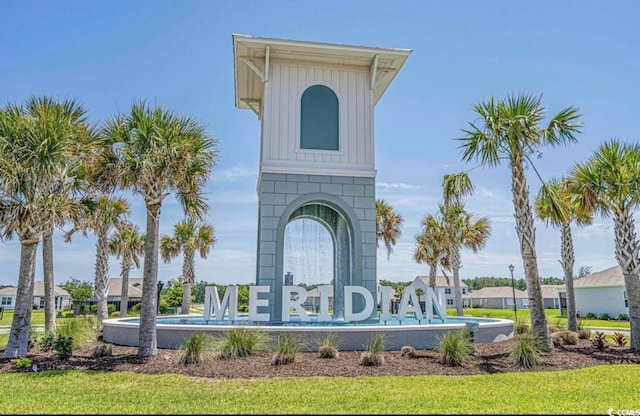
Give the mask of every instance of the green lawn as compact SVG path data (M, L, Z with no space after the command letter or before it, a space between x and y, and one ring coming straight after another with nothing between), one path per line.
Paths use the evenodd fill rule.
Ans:
M569 371L532 372L469 376L363 377L356 378L324 377L229 380L191 378L181 375L148 375L125 372L106 373L102 372L52 371L40 373L0 374L1 413L130 413L281 413L329 414L334 413L402 413L406 414L447 413L465 414L470 413L585 413L606 414L608 409L636 409L638 405L637 393L640 365L608 365Z
M464 308L464 314L469 316L508 319L514 320L514 313L512 309L496 309L474 308ZM610 320L608 321L595 319L591 320L583 319L578 320L585 328L593 327L614 329L624 329L629 330L630 326L629 321L622 321ZM548 324L552 326L566 326L566 318L559 316L557 309L545 309ZM530 322L530 310L524 309L517 311L519 320L524 320L525 324ZM447 309L447 315L455 315L455 309Z

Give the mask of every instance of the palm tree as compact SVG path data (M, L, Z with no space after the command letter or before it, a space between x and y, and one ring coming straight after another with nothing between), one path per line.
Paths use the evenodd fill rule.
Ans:
M128 306L128 287L129 273L132 267L140 268L140 258L144 253L145 235L140 232L140 228L130 223L126 223L121 225L118 229L109 239L107 245L109 253L116 256L121 262L121 280L120 317L126 317Z
M21 244L20 263L16 301L9 339L2 357L9 358L26 356L30 331L36 252L40 237L56 224L64 223L78 208L78 202L68 197L77 186L77 179L82 167L81 154L85 144L76 134L58 134L42 128L43 120L29 114L29 110L23 106L8 104L0 113L0 234L5 240L17 236ZM61 107L68 108L79 107L72 101L64 101ZM50 133L43 136L43 131Z
M534 204L534 208L538 217L548 224L561 229L561 263L563 268L566 290L568 329L577 333L577 320L573 281L574 257L574 249L571 231L571 223L575 220L578 225L586 225L591 223L591 214L585 210L579 211L580 206L576 204L570 192L570 182L566 177L560 180L552 179L542 186Z
M466 248L470 249L475 253L484 247L488 238L491 234L491 229L488 217L476 218L470 213L465 210L463 205L455 204L440 204L440 212L443 219L443 224L445 229L446 241L450 255L450 264L453 274L454 296L454 303L456 308L457 316L463 316L463 308L461 294L459 272L461 265L461 249Z
M108 235L112 229L120 227L124 224L126 216L130 211L127 201L121 198L113 198L107 195L102 195L98 197L88 197L81 201L85 211L73 229L66 234L65 238L68 243L72 235L79 230L86 234L87 229L93 230L97 238L96 245L96 252L94 286L94 291L97 307L97 317L100 322L108 318L107 299L108 295L109 269Z
M206 259L209 251L216 241L214 230L211 225L198 223L189 218L175 224L173 236L163 235L160 240L160 250L163 261L167 263L177 256L182 252L183 256L182 277L183 275L183 298L181 306L181 314L190 314L191 287L195 282L195 253L199 252L201 258Z
M422 232L415 236L416 244L413 255L414 260L419 263L426 263L429 268L429 287L435 291L436 285L436 280L437 266L442 265L446 268L450 268L450 256L445 227L439 219L430 214L426 214L424 218L421 220Z
M159 225L160 213L163 201L170 191L175 190L185 212L197 219L201 219L209 208L202 195L202 189L217 159L216 140L207 135L203 126L192 118L177 115L160 107L153 108L142 102L132 104L130 114L117 116L105 124L104 135L113 144L113 153L110 157L116 172L115 178L121 187L139 193L145 200L147 216L143 279L143 294L141 310L138 355L148 356L157 354L156 327L156 309Z
M585 162L576 165L569 176L574 183L573 191L581 210L594 211L605 217L612 216L614 220L615 250L617 261L622 270L628 302L631 340L629 345L633 348L640 348L640 263L639 254L640 248L635 229L633 211L640 206L640 145L636 143L625 143L618 140L611 140L602 144L594 154Z
M392 206L383 199L377 199L375 204L376 214L376 246L379 247L379 242L382 241L384 242L388 260L393 250L393 246L395 245L397 240L401 235L401 228L403 221L402 216L395 211Z
M463 130L465 136L461 138L462 159L467 162L474 160L480 161L481 166L496 167L504 160L508 161L511 173L515 222L527 285L531 312L531 323L533 335L538 338L545 349L550 349L552 345L550 340L540 285L535 244L535 233L534 222L525 173L525 163L534 168L530 156L539 152L539 148L546 145L558 146L577 141L574 135L580 132L580 116L576 108L570 107L564 109L552 117L548 125L542 129L540 125L544 117L545 109L541 104L541 97L536 98L528 95L519 95L500 100L492 98L473 107L475 113L480 117L481 126L471 123L469 130ZM463 178L469 173L463 172L450 177L451 184L470 182L465 180L453 180ZM451 185L448 190L461 197L470 189L457 189Z
M66 136L71 140L68 144L80 146L87 145L95 139L94 130L87 124L86 112L80 104L73 100L67 100L60 102L46 96L33 96L28 99L24 108L27 115L34 120L34 134L38 135L42 140L66 140L61 136ZM56 328L55 323L55 304L53 262L53 226L63 224L52 224L49 229L45 230L42 238L43 244L42 248L43 262L45 310L45 332L54 332ZM69 198L73 198L74 188L67 188ZM75 163L74 159L70 159L68 163Z

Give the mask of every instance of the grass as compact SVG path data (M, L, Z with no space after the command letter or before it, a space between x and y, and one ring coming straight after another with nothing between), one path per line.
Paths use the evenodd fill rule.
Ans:
M2 413L25 413L40 414L63 413L103 414L108 413L219 414L244 413L280 414L379 413L415 414L430 413L486 414L549 413L582 413L605 414L608 409L633 409L637 407L637 381L640 376L640 366L632 365L609 365L566 371L510 373L466 376L362 377L353 378L335 377L284 378L237 380L191 378L179 374L149 375L126 372L101 372L53 371L38 373L0 373L0 396L2 400Z
M476 317L484 317L514 320L514 314L512 309L497 309L475 308L464 308L464 315ZM613 320L609 321L594 319L590 320L582 318L580 320L583 327L587 328L592 327L629 330L630 326L629 321L619 321ZM563 317L559 317L557 309L545 309L548 324L554 326L556 325L566 327L567 319ZM526 309L520 309L517 311L518 317L518 322L530 324L530 311ZM455 309L446 310L448 315L455 315Z
M268 336L263 331L246 327L238 327L227 331L223 336L213 341L213 348L219 358L226 359L234 359L248 356L265 349L268 342Z
M449 366L459 366L471 363L474 360L473 355L475 348L473 343L470 338L467 330L463 329L455 332L448 332L440 338L437 350L441 357L441 362Z

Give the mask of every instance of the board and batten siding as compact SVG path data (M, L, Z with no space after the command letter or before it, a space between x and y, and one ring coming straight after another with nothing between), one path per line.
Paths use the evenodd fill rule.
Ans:
M370 88L369 70L352 67L343 68L334 66L319 67L302 64L280 63L271 63L269 82L265 83L264 100L262 104L262 133L261 166L263 172L280 172L279 168L291 173L293 169L300 173L333 174L348 174L358 176L375 176L373 126L373 92ZM339 151L310 150L300 149L300 102L302 94L308 87L317 84L326 86L332 89L338 98L339 106Z

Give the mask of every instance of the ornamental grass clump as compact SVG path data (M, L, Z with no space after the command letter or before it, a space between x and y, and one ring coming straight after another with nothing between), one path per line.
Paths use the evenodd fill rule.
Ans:
M267 337L262 331L245 327L238 327L227 331L223 337L215 341L213 348L219 358L224 359L234 359L249 356L265 349Z
M531 368L541 363L539 354L540 350L540 343L532 336L523 336L518 339L514 348L510 355L511 359L516 366L523 368Z
M76 349L88 342L94 341L97 339L96 332L97 320L93 317L80 317L76 318L72 318L68 319L60 325L58 327L56 331L56 336L63 336L71 338L73 341L73 348Z
M381 366L384 362L384 358L381 352L384 350L385 340L385 334L382 332L378 332L371 335L365 347L365 351L361 353L360 360L360 364L364 366Z
M578 331L578 335L579 339L586 339L588 340L591 336L591 330L589 329L579 329Z
M319 358L337 358L339 355L338 344L338 340L336 334L329 334L319 340Z
M201 364L205 352L211 350L212 342L211 336L202 331L195 331L189 339L187 340L182 348L182 353L179 362L182 365L194 365Z
M416 351L414 347L407 345L406 345L401 348L401 356L404 357L411 358L415 358L416 356Z
M108 356L112 356L113 355L112 348L111 344L107 344L102 343L98 345L93 349L92 353L92 357L96 358Z
M438 347L436 349L440 355L440 362L449 366L459 366L473 363L475 360L473 355L475 351L475 347L470 337L470 333L465 329L462 330L449 332L445 334L440 338Z
M302 349L302 342L299 337L294 334L287 334L278 335L276 342L276 352L272 360L272 365L286 365L293 362L297 353Z

